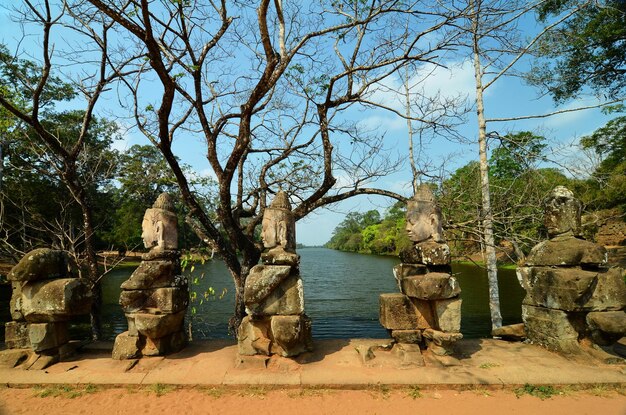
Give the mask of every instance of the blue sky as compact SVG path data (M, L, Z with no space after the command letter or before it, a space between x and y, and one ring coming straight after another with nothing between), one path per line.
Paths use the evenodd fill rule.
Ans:
M577 174L585 174L585 164L575 158L581 155L568 146L606 123L611 117L603 115L599 109L562 114L549 118L494 124L489 124L488 130L498 130L501 134L511 131L531 130L545 136L551 146L559 151L549 156L553 161L584 167ZM557 108L549 97L539 97L540 92L526 85L517 78L502 78L488 90L485 99L485 113L488 118L494 118L544 114L559 109L595 104L594 100L583 99L571 102ZM320 210L297 223L297 241L309 245L320 245L329 240L336 225L341 222L347 212L387 208L393 201L380 197L361 196L340 203L328 209ZM477 132L475 112L467 115L467 122L459 128L460 134L467 139L465 143L436 138L424 146L423 153L436 166L444 165L448 173L479 157L476 141ZM421 85L428 91L440 91L446 95L463 95L473 99L475 89L472 62L457 58L446 61L448 68L428 69L413 75L413 79L422 79L425 72L431 73ZM346 115L368 127L377 127L379 132L385 133L385 147L405 159L408 154L406 121L390 112L374 109L366 111L348 111ZM190 137L176 145L177 154L185 163L190 164L199 174L212 175L205 157L205 146L200 139ZM402 171L381 179L374 184L378 187L391 190L406 196L410 195L410 167L406 162ZM13 48L19 39L20 27L10 21L4 9L0 13L0 40ZM131 129L124 136L124 140L116 143L115 147L122 151L134 144L148 144L147 140L139 133ZM35 45L39 39L35 36L22 43L22 49L29 50L28 41ZM381 92L377 97L382 100L394 101L395 97ZM115 97L110 97L106 103L111 106L115 105ZM390 79L385 82L399 84L399 79ZM391 105L397 107L399 102Z

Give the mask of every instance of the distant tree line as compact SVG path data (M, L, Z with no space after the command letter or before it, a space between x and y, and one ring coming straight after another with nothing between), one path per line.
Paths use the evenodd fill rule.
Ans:
M591 152L590 157L597 161L592 173L588 178L575 178L554 167L544 167L546 145L544 138L528 132L521 132L500 138L498 146L493 150L490 159L490 179L493 198L494 225L497 245L508 242L513 253L511 260L516 260L528 253L531 247L546 236L543 221L542 200L555 186L563 185L571 189L582 200L587 212L612 209L623 216L626 211L626 117L620 116L610 121L603 127L580 140L580 151ZM432 184L443 212L446 235L454 255L461 256L473 254L481 251L480 209L479 162L471 161L437 183ZM351 212L335 229L332 237L325 246L332 249L363 253L395 255L410 243L405 232L404 205L397 202L382 215L375 209L365 213Z

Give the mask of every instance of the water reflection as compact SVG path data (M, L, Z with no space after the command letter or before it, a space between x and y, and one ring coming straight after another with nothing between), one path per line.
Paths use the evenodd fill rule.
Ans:
M398 258L347 253L320 248L307 248L299 250L301 257L301 273L304 283L306 311L313 321L313 337L318 338L388 338L387 332L378 322L378 294L398 291L391 268L399 262ZM215 339L228 337L227 325L234 308L234 288L231 276L222 262L215 260L197 266L191 278L193 288L203 300L194 302L196 313L188 312L187 321L191 321L194 339ZM487 276L485 271L475 266L455 264L452 269L461 284L463 302L462 307L462 332L466 338L489 337L491 324L488 303ZM118 333L126 330L126 320L118 302L121 283L129 277L132 269L125 268L113 271L103 279L103 338L112 341ZM518 283L513 270L499 270L501 303L504 325L521 322L521 303L524 293ZM8 320L8 298L0 301L0 314L3 322ZM227 290L226 295L221 299L211 297L204 299L202 295L211 286L218 295ZM84 323L73 331L88 331Z

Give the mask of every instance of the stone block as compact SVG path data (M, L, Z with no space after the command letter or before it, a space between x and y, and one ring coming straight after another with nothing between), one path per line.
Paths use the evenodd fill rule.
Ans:
M22 288L22 312L26 321L35 323L44 322L66 321L75 316L88 314L90 310L92 299L89 288L84 280L75 278L63 279L40 281L26 282Z
M291 275L285 279L266 297L259 303L252 303L246 304L246 309L247 313L256 316L287 315L299 315L304 313L304 293L302 280L299 275Z
M284 357L289 357L298 355L304 352L312 350L311 325L311 321L307 316L303 315L293 316L273 316L271 319L271 337L273 340L272 349L272 353L280 354Z
M133 320L134 331L135 330L142 335L152 338L159 338L183 330L183 325L185 313L184 310L177 313L171 314L134 313L127 315L127 319L130 316ZM130 331L130 324L129 326L129 333Z
M60 361L60 356L56 353L46 355L35 355L36 357L32 363L28 365L28 370L43 370L56 363Z
M381 294L379 297L379 319L382 326L391 330L414 330L434 327L432 311L428 302L409 298L403 294L399 293L393 293L391 294Z
M161 356L175 353L183 349L187 343L187 338L185 332L180 331L158 338L145 338L145 344L140 353L144 356Z
M605 248L592 242L577 238L573 236L568 236L564 237L557 237L540 243L533 247L525 262L527 266L576 266L580 265L597 267L606 265L607 261L607 253Z
M186 309L189 301L189 294L187 286L181 287L171 287L146 290L122 290L119 302L125 313L131 313L149 310L157 310L162 313L166 313L173 314Z
M292 267L287 265L256 265L251 270L245 282L244 301L246 305L259 303L263 300L278 287L278 285L288 277L292 271Z
M425 300L433 300L446 299L458 296L462 292L456 278L446 273L437 273L433 272L424 275L408 276L401 280L401 292L410 297Z
M30 356L35 354L30 350L26 350L23 348L18 349L10 350L3 350L0 354L0 368L11 369L19 366L23 364L29 360Z
M422 336L426 339L427 348L434 354L438 356L444 356L453 354L454 350L453 349L454 344L463 337L461 333L448 333L430 329L425 329Z
M29 252L12 268L7 277L11 281L33 281L47 279L62 278L68 276L70 269L70 261L67 252L45 248L40 248Z
M552 350L564 353L576 353L580 351L580 346L578 342L579 334L568 317L567 313L563 311L527 305L522 305L522 316L525 326L527 338L531 341Z
M514 324L500 327L492 330L491 334L495 337L499 337L504 340L515 341L523 341L526 337L525 327L524 323L517 323L519 324Z
M621 310L619 311L591 312L586 315L586 320L591 336L595 343L602 345L610 345L616 342L626 334L626 312Z
M67 323L62 322L60 323L32 323L28 325L28 334L31 347L35 352L40 352L56 348L68 342L69 340L67 328Z
M391 330L391 336L394 340L394 341L398 343L417 344L422 342L422 330Z
M140 264L126 281L121 284L122 290L131 290L150 289L167 287L171 287L175 285L175 277L181 273L180 263L177 258L176 260L165 260L143 261Z
M607 270L587 271L576 268L561 268L534 267L517 270L527 294L524 300L524 304L567 311L592 311L621 310L626 304L626 288L619 269L614 268Z
M137 330L135 323L135 319L134 317L136 313L126 313L125 316L127 320L128 330L127 330L129 335L132 336L139 336L139 332Z
M9 304L9 309L11 316L12 320L17 321L24 321L24 316L22 312L22 297L21 299L22 291L22 287L24 283L20 281L11 281L12 293L11 298Z
M432 305L435 323L435 327L444 332L456 333L460 332L461 318L461 312L462 298L451 298L453 299L441 300L436 300L432 301Z
M300 256L295 253L286 251L281 247L277 247L261 254L261 259L264 264L269 265L286 265L298 268Z
M626 308L626 284L624 281L624 271L622 268L614 267L607 270L601 270L598 274L598 282L592 296L585 304L585 308L594 311L616 311Z
M30 342L28 332L28 323L22 322L15 322L14 321L5 323L5 344L8 349L21 349L30 347Z
M575 268L526 267L518 269L517 273L527 294L524 300L524 304L547 308L560 309L566 311L572 311L581 309L586 301L591 295L597 283L598 272L592 271L586 271Z
M250 356L259 354L266 355L270 355L271 345L270 334L270 326L271 322L269 317L258 319L254 319L250 316L245 316L239 327L237 336L238 340L238 351L239 355L243 355Z
M429 265L438 266L446 265L450 264L450 251L448 245L444 243L440 243L431 241L415 244L415 250L419 259L418 263Z
M425 366L425 362L420 349L419 345L415 344L405 343L398 343L393 346L392 352L396 357L400 359L400 367Z
M127 332L123 332L116 337L114 345L112 354L112 358L118 360L133 359L138 358L142 355L140 351L143 346L143 339L138 336L131 335Z
M397 281L399 281L406 277L418 275L423 275L428 273L428 269L425 265L421 264L407 263L401 263L393 267L393 274Z
M141 255L142 261L152 261L161 260L172 261L176 261L180 259L180 252L177 250L152 250Z

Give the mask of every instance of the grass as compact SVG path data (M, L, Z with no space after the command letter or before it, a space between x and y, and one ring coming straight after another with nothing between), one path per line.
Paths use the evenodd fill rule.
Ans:
M542 385L538 386L529 384L525 384L523 387L517 388L513 390L513 391L518 398L524 395L528 395L533 396L539 398L543 400L550 398L557 395L563 395L563 392L561 390L550 385Z
M500 365L496 363L487 362L480 365L479 368L484 369L489 369L500 366Z
M251 386L239 392L239 396L255 397L263 399L268 392L269 390L267 387L263 386Z
M293 399L301 398L306 397L313 397L322 396L322 395L331 393L334 391L327 389L303 388L302 388L288 392L287 396Z
M368 387L369 391L375 394L379 394L382 395L383 399L387 399L389 397L391 390L389 386L388 385L377 383L379 384L372 385L368 385Z
M414 399L422 398L423 396L421 390L419 386L418 386L415 385L410 387L408 392L408 396Z
M173 387L169 385L165 385L160 383L157 383L150 386L149 391L153 392L159 397L164 395L174 390L174 388Z
M203 390L207 395L212 397L216 399L221 398L226 392L223 388L219 387L211 387Z
M95 386L91 385L87 385L85 388L81 389L68 385L51 385L47 386L35 386L34 388L36 397L44 398L49 397L58 397L72 399L79 397L86 393L93 393L98 390Z

